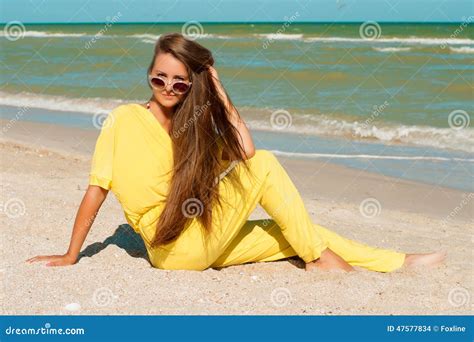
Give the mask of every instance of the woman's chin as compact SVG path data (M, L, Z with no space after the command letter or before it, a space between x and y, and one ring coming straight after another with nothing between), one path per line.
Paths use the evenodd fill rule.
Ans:
M172 98L160 97L159 100L159 104L160 102L161 106L170 108L175 106L178 102L176 98Z

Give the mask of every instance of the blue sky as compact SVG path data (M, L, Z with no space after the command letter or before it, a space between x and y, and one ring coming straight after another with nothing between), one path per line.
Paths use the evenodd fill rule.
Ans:
M474 14L473 1L467 0L303 0L267 0L263 1L253 0L127 0L0 0L0 22L5 23L16 20L26 23L58 23L103 22L120 12L120 22L185 22L193 20L204 22L256 22L285 21L298 11L298 21L302 22L365 21L372 20L380 22L388 21L447 22L460 22Z

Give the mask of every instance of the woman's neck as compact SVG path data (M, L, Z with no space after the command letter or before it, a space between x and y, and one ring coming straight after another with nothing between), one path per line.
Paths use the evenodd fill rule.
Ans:
M150 104L152 108L152 105L157 112L159 112L156 114L161 114L167 120L171 120L173 114L175 110L175 108L173 107L165 107L163 106L157 101L153 98L151 99L150 100Z

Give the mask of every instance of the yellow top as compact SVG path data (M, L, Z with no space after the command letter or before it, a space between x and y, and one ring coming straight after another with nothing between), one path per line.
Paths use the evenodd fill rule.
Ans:
M156 221L161 213L168 190L172 172L173 163L172 142L169 134L150 111L139 104L132 103L119 106L112 110L103 123L100 134L97 139L91 165L89 180L89 185L97 185L113 192L123 208L126 219L133 229L149 242L155 231ZM146 235L142 234L145 229Z

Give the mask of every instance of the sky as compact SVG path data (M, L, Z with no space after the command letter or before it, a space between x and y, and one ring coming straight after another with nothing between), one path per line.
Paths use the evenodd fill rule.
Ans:
M104 23L120 13L118 22L181 22L194 21L205 22L284 22L296 14L297 22L363 22L367 21L388 22L462 22L474 14L474 1L470 0L307 0L171 0L164 1L157 0L0 0L0 23L19 21L25 24L32 23Z

